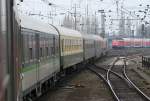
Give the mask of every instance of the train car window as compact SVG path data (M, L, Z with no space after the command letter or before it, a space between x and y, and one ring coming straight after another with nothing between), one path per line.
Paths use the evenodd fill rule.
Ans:
M78 50L80 46L80 40L78 40Z
M70 50L70 42L69 44L70 40L69 38L67 41L68 49L69 52Z
M67 53L69 50L68 51L69 46L68 43L68 39L67 38L66 43Z
M25 43L27 39L27 38L24 34L23 37L23 50L22 48L23 52L23 60L25 63L26 59L26 51L25 53L26 49L25 51L26 48L24 47L27 47L27 44Z
M63 47L64 40L62 38L61 43L61 52L63 52L63 49L64 45Z
M76 49L77 51L79 47L78 46L78 40L76 40Z
M69 40L69 51L73 51L71 49L71 40Z
M48 52L48 56L50 56L50 40L49 35L47 39Z
M73 52L75 47L74 44L74 40L72 40L73 50Z
M66 39L64 39L64 51L66 51Z
M57 37L55 37L55 46L54 44L55 52L55 56L57 53Z
M77 48L76 45L76 39L74 39L74 50L75 52Z
M33 54L32 50L33 52L32 48L33 46L32 33L31 32L27 33L29 34L28 37L28 41L29 39L28 44L28 49L27 47L28 51L28 57L29 61L33 59Z
M70 47L70 51L72 51L72 47L71 40L69 40Z
M69 40L69 50L72 51L71 48L71 40Z
M40 35L39 39L40 38L39 40L39 45L40 43L39 48L40 46L39 53L39 57L42 58L43 58L43 36L41 32Z
M56 46L57 44L57 49L56 50L58 55L59 51L59 41L57 37L57 42Z
M48 46L48 34L45 38L45 51L46 59L49 55L48 49L49 51Z
M59 47L58 42L58 38L56 38L56 52L58 55L59 51Z
M69 52L69 42L68 44L69 40L68 38L67 41L67 52Z
M41 43L42 47L41 45L42 49L42 57L45 58L45 40L44 33L41 34L43 34L42 37L42 45Z
M74 52L76 49L76 40L74 38Z
M72 50L73 52L74 48L73 39L72 41L71 39Z
M67 43L65 38L65 50L66 52L67 50L67 44L66 43Z
M73 52L74 48L73 40L71 42L72 46L72 50Z
M46 49L46 57L49 55L48 48L47 46Z
M79 48L78 45L79 47L78 43L78 40L76 40L76 50L80 49Z
M47 38L47 44L48 52L47 56L51 55L49 53L49 38Z
M21 32L23 36L23 60L24 62L28 62L28 33L27 35L28 32L24 29L22 29L22 32Z
M80 49L80 44L81 46L80 40L78 40L78 49Z
M33 58L33 52L32 48L29 48L29 57L31 61Z
M69 48L68 39L67 40L67 52L69 52Z
M56 55L56 39L54 35L53 37L53 45L54 55Z
M33 56L34 60L36 57L36 53L35 55L36 51L35 48L36 50L36 41L35 34L33 34Z
M65 51L67 51L67 39L65 39Z
M87 40L87 48L89 48L89 40Z
M43 54L42 48L40 48L40 57L44 56L43 55L42 52Z
M68 51L67 47L68 49L67 40L66 38L65 43L65 48L66 50L64 51L68 52Z
M66 39L66 50L68 53L68 39Z
M91 43L91 40L89 40L89 48L92 48L90 47Z
M29 62L29 56L28 52L29 44L29 35L26 35L26 43L25 41L26 45L26 52L25 50L26 57L25 57L27 62L28 60Z
M45 48L44 51L45 49L44 53L46 59L47 57L47 36L45 34L44 45Z
M54 47L51 47L51 56L54 55Z

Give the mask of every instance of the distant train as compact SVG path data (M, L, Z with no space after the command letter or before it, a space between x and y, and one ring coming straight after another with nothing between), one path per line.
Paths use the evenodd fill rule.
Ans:
M32 19L28 16L18 16L13 19L12 23L8 24L8 19L7 24L12 26L7 28L3 31L1 28L0 33L0 40L0 47L1 45L0 54L0 67L1 65L0 74L0 94L8 93L12 97L1 95L0 97L3 96L0 100L1 101L5 99L4 97L8 97L11 98L9 101L20 101L18 100L30 101L36 97L39 96L49 88L55 85L56 81L66 74L76 69L81 65L95 60L106 54L107 50L107 40L97 35L84 34L74 30L62 27L52 25L45 23ZM2 21L3 16L0 16L0 20ZM7 82L8 84L11 87L7 87ZM5 25L4 21L1 25ZM5 86L1 85L5 83ZM6 73L4 72L9 71ZM6 88L6 93L5 91Z
M112 41L112 47L115 48L150 48L150 39L147 39L143 38L145 39L141 38L123 38L121 39L117 39Z

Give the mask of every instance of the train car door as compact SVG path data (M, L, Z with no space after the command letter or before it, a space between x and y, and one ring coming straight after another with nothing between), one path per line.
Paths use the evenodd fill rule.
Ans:
M7 62L5 61L6 57L4 54L6 54L3 52L7 52L6 51L4 47L5 44L4 44L6 40L5 41L3 35L4 37L4 35L2 27L4 27L4 23L3 25L1 21L2 21L2 19L3 15L2 17L2 10L1 12L3 5L2 7L2 3L1 0L0 1L0 101L4 101L4 93L5 95L3 84L5 74L4 76L4 70L6 67L7 66L3 63Z
M59 50L60 52L59 47L59 36L57 35L55 35L55 41L54 45L55 49L55 68L57 68L56 72L57 71L60 71L60 55Z
M53 36L53 68L56 68L56 58L57 60L56 55L56 38L54 34Z
M37 32L39 33L36 33L36 50L35 48L36 52L35 50L36 54L35 52L36 56L36 61L37 59L36 64L36 75L37 85L36 83L37 86L36 91L37 95L39 95L40 97L41 93L40 85L39 76L39 71L40 65L42 58L41 60L43 53L43 51L41 45L42 47L42 38L41 33Z
M2 34L6 37L4 38L6 42L2 41L1 39L1 44L2 43L6 48L6 44L3 44L6 43L7 43L7 50L5 50L4 46L2 49L2 47L0 48L4 51L0 51L3 52L7 52L7 57L7 61L6 61L4 62L6 59L5 53L0 53L3 54L0 56L3 57L3 58L3 63L6 65L6 62L7 62L7 65L5 68L6 69L5 72L6 73L9 75L9 81L7 87L7 96L4 97L8 97L4 100L11 101L15 101L19 100L20 91L21 83L20 74L21 62L20 39L20 28L18 23L19 23L17 19L16 14L13 8L14 8L14 0L0 0L0 10L2 10L2 14L0 14L0 16L4 19L0 19L3 23L3 27L0 28L5 29L4 32L6 34ZM1 72L0 74L3 75ZM2 56L2 55L5 55L5 56ZM1 62L0 65L2 65ZM2 66L3 68L4 66L4 65ZM2 36L1 37L2 39Z
M12 90L14 94L13 96L11 95L9 96L12 96L15 100L13 101L16 101L20 99L21 85L21 65L22 67L21 62L21 39L20 41L21 36L21 32L20 29L21 31L20 27L17 17L14 16L16 16L15 13L12 15L8 15L10 16L14 19L10 19L12 20L12 24L10 24L12 27L11 32L10 39L7 40L11 40L9 44L10 44L10 49L8 49L10 54L8 55L10 58L9 69L12 76L10 76L10 80L11 80L10 86L12 86ZM11 99L10 99L11 101L13 100Z
M60 71L60 57L59 50L60 52L59 47L59 36L58 35L54 35L53 38L54 54L54 66L55 70L54 68L55 71L54 72L56 73Z
M86 46L85 39L83 37L83 59L85 62L85 56Z
M65 45L64 46L65 42L65 40L60 34L60 50L61 48L60 55L60 69L63 70L63 67L64 63L63 65L64 61L64 55L63 57L64 53L64 49Z

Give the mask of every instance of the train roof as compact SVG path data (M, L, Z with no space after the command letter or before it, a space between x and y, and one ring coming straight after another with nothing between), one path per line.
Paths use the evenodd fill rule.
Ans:
M51 25L47 23L45 23L41 21L35 19L28 16L20 16L21 22L20 23L21 27L33 30L42 32L52 34L58 35L58 33L55 28Z
M92 34L83 34L82 32L82 37L85 39L90 39L95 40L95 37L98 38Z
M82 37L81 33L78 31L71 29L63 27L57 26L56 25L57 30L58 30L60 35L64 36L77 37Z
M104 38L101 37L101 36L93 34L82 34L83 38L88 39L96 40L105 41Z
M122 38L126 41L127 40L150 40L147 38Z
M113 40L124 40L124 38L116 38Z
M97 35L93 35L93 36L95 40L99 40L104 41L104 38L100 37L102 36Z

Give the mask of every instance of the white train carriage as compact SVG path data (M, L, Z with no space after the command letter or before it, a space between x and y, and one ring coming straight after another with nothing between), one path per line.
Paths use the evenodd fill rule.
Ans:
M95 57L98 58L102 56L103 52L103 48L102 48L104 43L104 39L98 35L93 35L93 36L95 40Z
M150 47L150 39L143 39L143 47L148 48Z
M106 54L108 50L108 40L106 38L102 38L101 36L102 44L102 51L103 55L107 55Z
M22 74L21 87L22 92L21 94L23 97L25 101L28 96L29 98L32 92L33 96L36 94L36 96L40 95L44 90L45 92L45 87L47 87L56 81L57 78L60 73L71 69L72 70L73 69L69 67L73 67L83 62L84 61L92 59L93 59L94 62L95 57L98 58L103 54L104 54L104 50L106 49L106 40L96 35L83 34L83 35L79 32L74 30L62 27L55 26L44 23L28 17L22 16L20 25L21 27L21 60L22 64L20 73Z
M87 60L95 57L95 46L94 45L95 39L94 35L88 34L82 34L83 38L83 40L84 48L83 46L84 52L84 60Z
M60 52L61 56L61 67L64 69L69 68L69 67L74 65L77 64L81 63L83 60L83 39L81 33L77 31L70 29L62 27L56 27L57 30L60 35L60 46L61 54Z
M134 47L137 48L141 48L143 45L143 40L141 39L134 39Z
M23 77L22 80L22 88L23 96L27 94L31 91L35 89L35 90L37 93L42 91L38 91L38 87L41 87L42 83L46 81L48 79L55 76L60 70L59 51L59 35L57 31L53 27L48 24L37 21L28 17L22 16L20 26L21 24L21 31L22 49L21 47L22 55L22 63L21 72Z

